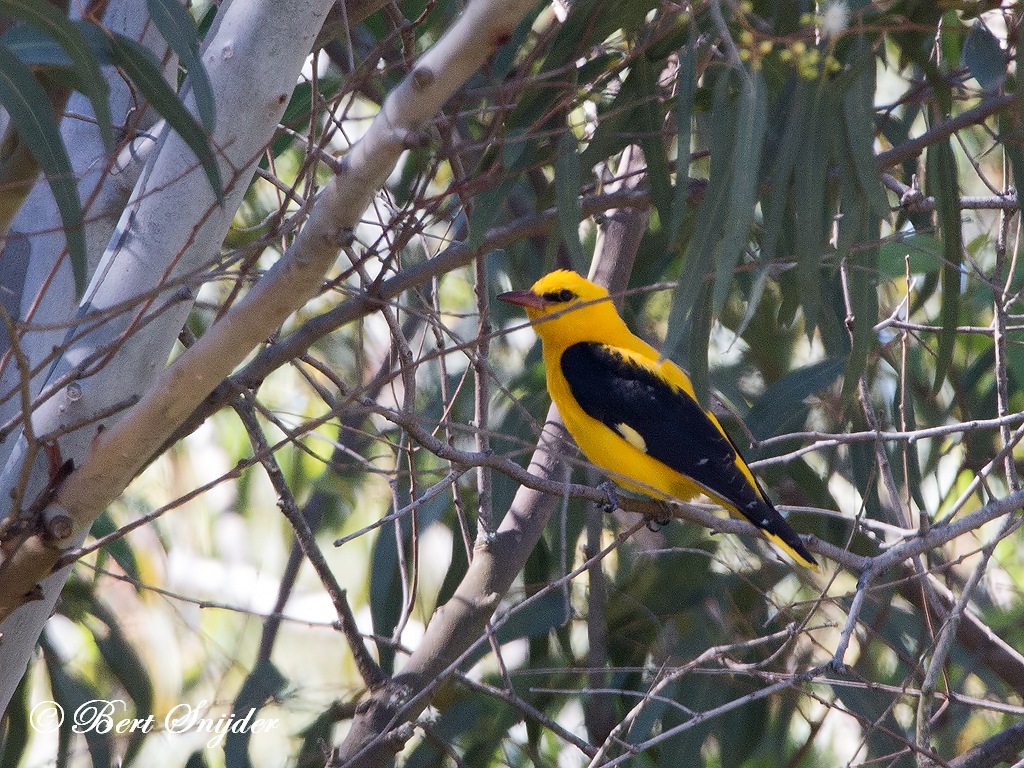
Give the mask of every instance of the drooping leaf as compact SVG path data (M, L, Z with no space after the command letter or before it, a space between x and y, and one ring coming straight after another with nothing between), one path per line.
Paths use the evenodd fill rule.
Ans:
M806 334L811 335L817 327L822 290L819 275L821 261L825 251L827 238L826 187L828 176L828 149L833 117L829 108L831 100L824 84L819 84L814 93L802 150L798 155L795 172L796 242L797 275L801 307L804 315Z
M663 109L658 98L657 72L646 57L640 56L634 63L629 76L638 78L642 96L636 110L640 132L640 143L643 150L652 197L662 226L671 219L673 196L663 138L663 128L664 118Z
M908 235L900 234L888 239L879 248L879 268L882 274L894 279L901 279L905 276L908 261L911 275L937 272L941 265L940 255L942 248L941 241L926 233L915 232Z
M575 270L582 275L587 273L587 259L580 241L579 227L582 216L580 195L581 179L579 158L577 154L577 141L571 130L565 130L559 140L555 166L555 189L557 204L557 214L559 231L569 253Z
M569 618L568 607L564 595L559 591L551 591L525 607L512 609L509 616L502 621L495 634L499 643L504 644L518 639L536 637L544 634L564 624ZM467 658L466 664L471 665L490 652L490 647L487 643L477 644L476 650Z
M269 660L260 660L246 678L233 703L231 711L240 720L246 717L251 710L259 710L286 687L288 680L280 670ZM253 765L247 753L252 734L252 730L241 729L227 733L224 743L225 765L242 768Z
M313 88L310 83L300 82L293 91L291 97L280 122L282 126L289 127L291 131L278 131L270 145L270 156L277 157L295 143L295 130L308 129L311 115L314 114L314 106L312 102ZM317 92L322 99L331 99L340 89L343 82L340 78L320 78L317 84ZM265 167L266 158L261 161L261 167Z
M720 313L730 291L734 270L749 240L750 227L753 220L760 179L761 152L765 134L767 94L762 72L756 71L750 73L741 73L737 125L732 157L728 203L725 213L726 219L722 236L716 245L713 260L715 264L715 279L713 299L713 310L716 315Z
M847 141L846 146L858 184L876 216L886 220L890 214L888 198L883 190L879 177L878 164L874 149L874 96L876 88L875 77L875 62L870 43L862 34L857 39L851 58L853 77L844 94L843 109Z
M0 731L0 768L18 768L26 751L32 729L29 713L31 682L32 675L26 673L22 677L7 707L3 721L4 729Z
M93 25L82 28L92 48L102 59L121 68L152 106L191 149L202 166L218 202L222 204L224 191L220 170L215 158L209 135L178 98L176 93L163 78L160 67L150 50L128 37L114 33L105 34Z
M835 382L845 367L845 359L831 358L790 371L767 388L749 412L744 420L752 435L759 441L800 428L806 418L808 411L805 401L810 396Z
M70 21L66 15L49 3L31 2L27 0L4 0L3 13L21 20L43 32L59 45L62 50L67 53L71 65L78 75L75 79L76 86L89 100L93 108L102 140L108 151L113 147L112 128L109 104L109 88L100 68L99 62L78 27ZM23 63L35 63L23 59Z
M938 41L943 62L958 62L962 61L963 46L969 30L955 10L948 10L943 14L938 31Z
M897 455L898 477L907 479L908 489L920 512L925 514L928 509L922 493L922 473L918 453L918 446L916 442L907 442L894 446ZM892 411L894 415L901 414L906 423L898 423L898 428L913 432L917 427L916 415L914 409L914 392L912 386L903 386L902 378L898 377L894 388Z
M996 91L1006 79L1006 59L998 40L982 21L978 20L971 28L964 42L962 54L962 62L986 93Z
M670 250L676 247L676 239L680 232L689 194L689 174L690 152L692 137L692 119L697 76L697 48L695 36L695 25L690 25L690 41L679 54L676 81L676 92L674 108L674 118L676 125L676 142L677 146L676 177L671 208L671 217L667 224L667 238Z
M813 112L814 102L813 98L814 84L802 78L798 78L791 96L786 103L786 111L777 118L783 127L770 173L770 191L761 199L764 218L760 249L761 261L767 264L774 260L789 205L789 193L795 165L804 145L804 130Z
M712 111L706 118L706 132L709 137L711 167L706 192L697 214L697 222L692 236L686 246L682 267L677 286L673 292L666 337L662 349L663 355L670 356L675 352L681 352L691 313L706 281L706 277L713 267L712 261L715 245L721 234L728 201L730 167L732 156L735 121L729 93L730 78L728 72L719 75L715 83ZM691 372L698 372L701 362L684 354ZM705 371L707 366L706 355L703 364ZM688 348L693 353L691 338ZM707 309L711 312L710 302Z
M934 197L936 202L936 215L942 242L940 325L934 385L935 392L942 385L952 360L960 305L961 266L963 257L958 175L955 156L951 143L947 140L931 145L927 151L926 174L926 192Z
M70 161L63 143L58 125L54 117L49 97L29 69L8 50L0 46L0 98L20 139L28 149L49 184L62 220L69 251L77 294L81 295L85 289L87 257L82 218L81 204Z
M50 644L44 633L40 638L40 645L42 649L54 702L60 706L64 713L77 713L89 702L103 702L102 693L89 682L79 677L67 668L63 660ZM113 764L113 746L110 732L104 733L97 728L88 728L84 733L92 765L98 768L110 768ZM74 717L65 716L60 724L57 753L57 765L67 765L71 744L76 735L73 730L76 724ZM115 709L109 715L116 721L126 713L116 710L116 705L111 703Z
M176 0L146 0L149 13L161 34L179 58L181 65L187 70L201 123L210 133L215 129L215 101L211 82L201 57L196 26L194 20L184 5Z
M153 711L153 688L151 676L142 660L124 633L116 618L98 601L91 598L89 612L103 623L106 631L94 633L95 642L107 666L130 697L134 710L133 717L144 721ZM147 734L144 730L135 730L130 733L127 747L123 756L125 764L131 763L132 759L140 750Z

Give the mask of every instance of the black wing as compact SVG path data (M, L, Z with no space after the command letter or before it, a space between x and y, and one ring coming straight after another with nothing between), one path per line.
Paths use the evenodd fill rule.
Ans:
M723 435L698 404L683 392L658 378L655 374L603 344L584 342L570 346L561 356L561 368L574 396L586 413L617 432L621 432L619 425L625 424L642 437L648 454L678 472L691 478L708 490L741 508L758 499L756 492L736 465L737 451L727 436Z
M806 560L814 562L797 535L754 484L750 483L737 463L738 451L728 436L724 434L692 398L646 369L607 346L596 342L583 342L571 346L562 353L560 366L573 395L586 413L620 434L624 423L643 439L647 454L694 480L708 491L730 503L756 526L779 538Z

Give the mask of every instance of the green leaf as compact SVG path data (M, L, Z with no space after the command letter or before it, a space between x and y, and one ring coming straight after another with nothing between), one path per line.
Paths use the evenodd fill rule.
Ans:
M630 72L630 78L635 76L640 82L641 97L637 107L637 116L641 133L640 144L643 150L647 169L647 174L653 201L663 228L672 216L673 192L669 174L663 138L664 115L658 95L657 74L646 57L640 56L634 62Z
M910 493L922 514L928 511L921 489L922 475L918 454L918 442L901 442L893 446L897 457L897 477L906 477ZM901 412L901 393L904 400L902 412L905 418L905 424L898 424L898 428L913 431L917 430L916 415L914 409L914 391L913 385L901 386L901 378L897 375L896 385L894 389L892 411L895 419Z
M63 144L58 125L54 118L50 98L29 69L8 50L0 46L0 101L6 109L21 141L25 144L49 184L61 217L68 245L77 295L82 295L85 288L87 259L81 205L71 163Z
M26 751L31 731L29 711L32 674L25 673L22 677L7 707L0 732L0 768L18 768Z
M679 236L689 197L689 171L692 136L692 121L697 75L697 48L695 34L695 26L690 24L690 43L679 53L676 83L676 92L674 108L674 118L676 125L676 142L677 146L676 177L671 208L671 216L667 224L667 238L670 251L677 247L676 238Z
M25 22L49 36L66 52L77 75L76 86L89 100L93 108L102 140L108 151L113 149L112 124L109 108L109 89L98 62L87 41L77 26L70 21L65 14L49 3L26 0L3 0L3 14L12 16Z
M8 49L24 64L31 67L35 66L72 69L74 65L72 58L52 37L35 27L19 24L8 29L0 38L0 45Z
M879 267L882 274L898 280L906 275L906 264L908 257L910 274L923 274L937 272L940 266L943 246L940 240L928 234L915 232L908 235L899 232L879 247Z
M118 537L108 542L98 553L102 563L109 557L113 559L124 572L136 583L142 583L144 579L134 552L128 544L126 537ZM108 508L99 516L90 531L94 537L100 538L116 531L118 527L111 516Z
M207 132L201 127L163 79L159 67L152 58L149 50L127 37L115 34L110 40L111 52L116 62L139 88L152 106L160 113L191 149L203 167L218 202L223 204L223 185Z
M965 65L984 91L991 92L999 89L1006 77L1006 58L997 39L979 19L971 28L964 43L962 54L962 64Z
M767 94L762 72L756 71L752 73L740 72L739 112L730 168L729 193L724 230L721 238L716 245L713 260L715 264L715 280L713 298L713 313L720 314L731 288L734 270L749 240L750 228L754 215L760 179L761 153L765 134Z
M507 619L503 621L495 633L496 638L500 644L506 644L517 639L537 637L565 624L569 619L568 605L565 596L559 589L544 595L526 607L512 609ZM480 643L470 655L465 663L467 669L492 650L487 643Z
M926 173L926 193L934 196L936 203L936 215L942 239L942 253L940 322L941 328L936 356L934 390L938 391L947 373L952 360L960 305L961 266L963 257L958 175L955 156L951 143L947 140L932 145L927 150Z
M706 282L706 276L711 271L714 248L722 230L729 191L729 166L732 160L732 138L735 126L735 116L730 104L730 79L728 71L716 77L712 110L706 121L710 144L711 167L706 192L697 214L697 222L692 236L686 246L680 275L673 293L666 338L662 348L663 355L668 356L682 348L691 313ZM697 371L701 361L688 356L687 361L692 372ZM705 309L711 313L710 301ZM705 354L703 364L705 371L707 363Z
M176 0L147 0L147 7L154 22L163 37L178 56L181 64L188 72L198 114L203 125L211 133L215 126L215 103L212 85L205 67L202 62L198 41L198 33L194 20L184 5Z
M789 194L794 168L804 146L804 127L811 121L814 105L813 94L814 84L802 78L798 78L787 111L776 119L783 126L770 176L771 186L769 193L761 200L764 219L760 250L761 261L767 264L774 260L788 208Z
M841 398L844 402L850 402L857 392L857 385L864 371L876 337L874 329L878 314L878 249L873 245L879 238L881 219L865 195L852 168L853 161L848 152L840 151L838 159L840 164L840 214L837 227L836 254L845 272L846 287L841 301L842 313L833 312L831 316L845 323L843 344L849 349ZM846 303L852 316L852 325L846 317ZM845 143L841 136L838 141Z
M555 187L557 216L559 231L570 255L574 269L581 274L587 274L587 259L580 241L579 227L582 216L582 209L580 197L581 178L579 158L577 154L577 139L570 129L566 129L559 138L555 168Z
M685 362L698 402L707 403L709 399L710 385L708 354L713 317L711 284L704 281L699 292L687 325L685 356Z
M63 660L47 641L44 633L39 642L42 649L54 701L68 714L77 712L88 702L102 701L103 694L88 682L70 673ZM113 745L109 734L100 733L96 728L85 729L84 734L92 765L96 768L109 768L113 763ZM75 734L72 729L75 725L74 718L65 716L59 730L57 765L66 765L71 744ZM110 715L116 721L125 715L124 711L115 709Z
M134 706L134 718L146 719L153 712L153 689L151 676L132 645L125 636L115 617L108 613L95 599L91 599L90 612L105 625L106 632L94 632L95 642L107 666L128 694ZM124 756L124 763L129 765L142 747L146 734L143 730L131 732Z
M219 169L211 145L209 135L182 103L175 92L163 78L159 64L148 49L131 39L119 34L104 34L94 27L94 33L86 35L93 49L120 68L139 89L150 104L167 122L190 148L204 169L218 203L223 203L223 185Z
M958 62L962 60L963 46L967 33L967 28L961 20L955 10L948 10L943 14L939 28L939 42L942 60L948 62Z
M289 681L269 659L261 659L246 678L233 703L231 711L240 720L246 717L251 710L258 710L285 688ZM248 753L248 749L252 731L243 730L228 733L224 743L225 765L235 767L248 766L252 765Z
M855 485L861 496L867 516L872 519L882 519L881 506L878 493L878 477L874 443L865 442L856 442L849 445L849 451L853 472ZM850 431L861 431L867 428L862 420L855 420L850 427Z
M830 100L822 83L815 91L804 138L803 150L798 156L795 177L795 204L797 209L796 236L797 279L805 322L805 333L812 336L817 326L821 298L820 265L827 241L826 186L828 175L828 145L834 117L829 108Z
M843 104L847 141L846 145L858 183L875 214L882 219L888 219L890 214L889 202L880 182L878 164L874 149L874 97L876 89L875 78L876 70L871 45L866 36L862 35L856 40L851 66L855 74L843 97Z
M293 130L287 131L278 131L270 144L270 153L272 157L278 157L296 141L294 131L304 132L308 130L313 112L312 96L313 92L312 84L302 81L295 88L279 124ZM337 94L344 82L339 78L321 78L316 85L321 99L330 99ZM265 155L261 160L260 166L266 169L267 159Z
M759 440L801 429L809 410L805 403L807 398L835 382L843 371L847 361L840 358L830 358L789 372L768 387L749 412L744 420L752 435Z

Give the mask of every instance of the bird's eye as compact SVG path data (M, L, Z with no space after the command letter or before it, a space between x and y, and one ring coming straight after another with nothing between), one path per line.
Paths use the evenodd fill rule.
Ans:
M563 289L556 292L554 291L543 294L542 297L546 302L557 303L566 303L578 298L576 294L568 289Z

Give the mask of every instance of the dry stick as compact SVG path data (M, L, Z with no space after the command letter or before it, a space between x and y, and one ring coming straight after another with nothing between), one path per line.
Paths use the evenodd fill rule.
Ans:
M942 140L965 128L982 122L992 115L1015 104L1019 95L1015 93L989 97L976 107L959 114L934 126L919 136L887 151L880 153L877 157L879 169L886 169L917 156L932 144Z
M494 563L481 567L481 560L492 557L495 551L515 546L524 521L531 529L539 520L525 521L521 518L508 526L506 522L512 516L519 516L524 510L517 510L513 501L513 507L502 521L489 551L479 547L468 574L450 601L438 609L419 648L411 656L405 668L387 687L362 705L344 746L328 765L332 768L377 765L384 749L397 751L411 735L411 723L402 724L404 718L411 718L425 706L426 700L440 682L456 671L487 638L480 631L468 635L452 633L454 628L469 630L466 621L475 622L473 614L480 605L468 605L466 598L473 593L474 586L467 587L467 579L498 566L500 579L513 570L496 557ZM586 571L593 563L587 560L560 579L545 586L493 621L493 630L498 630L513 615L535 603ZM468 638L465 649L453 649L450 643L439 646L443 653L441 658L430 659L431 673L422 670L424 647L437 637ZM640 521L621 533L594 557L599 560L607 556L645 526L645 521ZM494 612L498 595L485 592L476 598L484 603L484 622ZM547 431L538 448L537 460L546 461L555 457L547 452L554 434ZM362 739L357 727L365 729L364 720L372 718L380 727L376 729L366 729L368 738Z
M340 305L308 321L284 339L262 350L256 357L214 390L170 437L168 442L175 442L192 432L210 416L234 397L239 388L255 388L274 371L308 350L318 340L347 324L374 313L383 305L453 270L466 266L485 252L501 248L526 237L547 235L557 226L558 212L554 207L540 213L522 217L506 225L490 229L479 247L473 248L463 241L451 246L434 257L402 270L393 277L374 285L364 293L347 300ZM616 193L591 196L583 199L583 215L591 216L613 208L632 207L649 208L650 196L648 191L624 191Z
M513 689L504 690L461 674L457 676L460 684L484 694L502 700L514 708L519 710L524 716L532 718L539 724L546 728L567 743L572 745L589 757L593 757L597 750L584 739L568 730L546 714L515 694Z
M249 351L275 332L291 313L317 293L323 276L334 262L339 249L351 243L354 227L376 191L384 184L406 146L459 87L512 32L534 3L523 0L501 4L500 12L486 0L471 3L446 34L422 57L416 69L390 94L368 130L343 159L341 173L333 178L317 197L308 220L282 258L235 306L151 383L149 390L120 422L96 437L90 458L65 481L56 494L56 504L73 524L72 537L79 536L119 494L152 456ZM0 586L0 621L15 610L63 554L59 543L35 534L4 561Z
M10 346L9 348L15 359L19 372L19 392L24 423L23 434L26 441L26 450L18 481L12 490L11 505L14 514L9 515L0 528L0 534L10 525L16 525L22 522L23 506L23 495L39 449L39 442L35 436L31 417L31 365L21 345L18 323L11 316L5 307L0 304L0 319L3 323Z
M491 451L488 426L489 392L489 343L491 331L488 296L491 288L487 279L486 258L478 258L475 263L475 289L477 301L478 328L476 353L472 359L474 388L475 449L483 454ZM493 501L491 473L478 466L476 475L478 499L478 537L490 536L493 530Z
M673 681L695 669L700 665L710 660L715 659L738 650L744 650L772 642L780 638L792 636L792 628L788 627L779 632L734 644L717 646L707 649L690 661L666 674L662 675L659 680L646 691L642 699L620 721L604 740L601 747L592 757L589 768L607 765L603 760L613 744L617 744L627 750L627 757L639 753L638 748L622 740L620 736L639 716L649 703L657 698L657 694ZM695 717L697 713L687 712Z
M766 447L796 439L814 441L826 447L834 447L853 443L874 441L880 439L886 442L907 442L912 443L922 439L945 436L957 433L985 429L998 429L1004 425L1011 426L1024 422L1024 413L1016 413L1001 417L986 419L979 419L910 431L865 431L839 434L816 431L799 432L768 438L758 442L758 447ZM759 461L757 465L764 465L778 461L778 458ZM991 333L991 329L986 329L986 333Z
M932 711L930 703L936 689L939 675L952 648L963 615L987 567L996 544L1008 535L1018 521L1009 515L1004 521L1000 531L982 550L982 557L975 567L954 606L947 616L926 671L917 707L917 744L922 745L930 743ZM999 416L1006 416L1009 411L1009 398L1006 351L1007 300L1013 273L1004 276L1007 251L1007 232L1010 220L1005 211L1001 211L996 246L996 262L991 283L1002 279L1002 290L995 292L993 326L997 411ZM1011 437L1008 426L1000 427L1004 455L1004 468L1010 488L1016 490L1019 486L1012 450L1016 443ZM1007 170L1004 155L1004 177Z
M803 538L809 549L860 573L873 567L878 574L904 560L946 543L990 521L1024 506L1024 491L1016 491L958 519L931 527L925 536L909 531L904 541L873 557L856 555L810 535ZM505 474L518 483L545 493L561 496L562 492L600 504L607 501L607 495L599 488L575 484L564 485L533 473L504 457L494 454L482 455L459 450L435 437L408 415L390 411L374 402L359 400L363 405L408 431L411 437L437 456L463 466L474 466L481 463ZM673 504L670 508L674 516L720 532L758 537L757 529L748 522L734 518L721 518L706 510L711 508L693 504ZM639 514L656 514L665 507L654 501L622 498L620 508Z
M366 686L372 691L384 685L386 677L369 653L364 644L347 599L346 591L340 587L317 544L314 536L300 510L264 435L253 408L246 398L235 409L250 438L271 483L278 495L278 505L291 525L304 554L316 572L325 590L331 599L339 618L339 625L348 642L357 668Z
M949 768L988 768L1019 759L1021 752L1024 747L1024 722L1018 722L1013 725L972 748L959 757L955 758L948 763ZM1022 762L1015 762L1012 768L1020 768Z
M623 291L628 287L628 277L649 222L648 210L630 207L610 209L599 224L594 258L589 277L608 288L617 299L616 304L621 309ZM606 579L601 562L596 561L588 573L587 649L588 685L594 689L605 685L610 674L606 667L608 653L605 626ZM609 192L634 189L646 183L646 159L638 146L630 145L624 150L613 178L605 189ZM601 743L616 724L613 708L608 696L584 697L584 721L591 739ZM588 505L586 513L587 540L585 553L592 556L599 550L604 527L604 514L600 505Z

